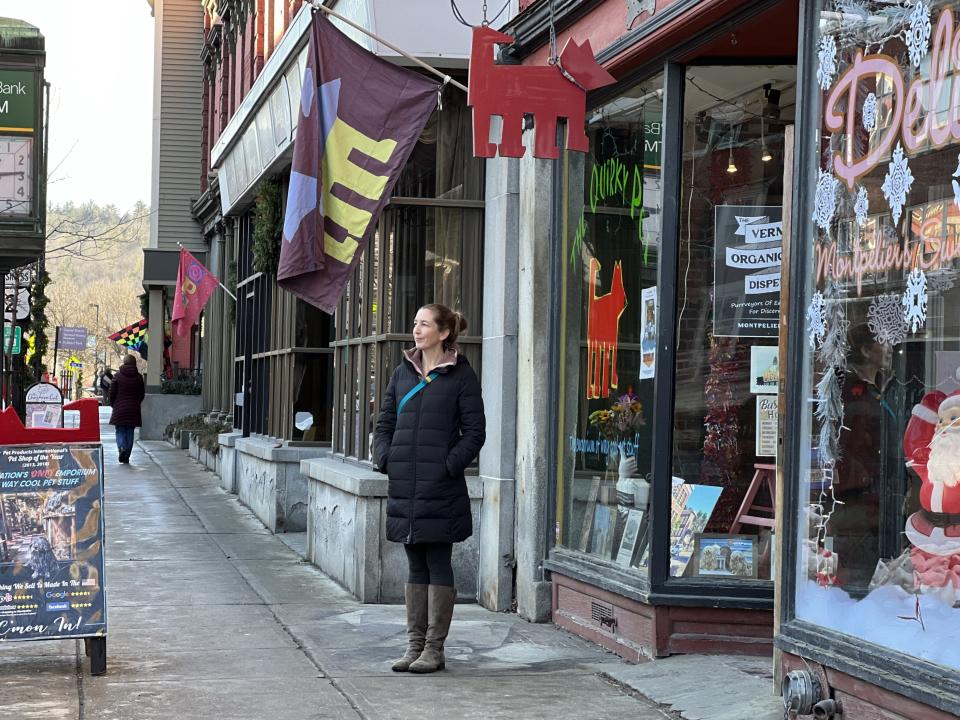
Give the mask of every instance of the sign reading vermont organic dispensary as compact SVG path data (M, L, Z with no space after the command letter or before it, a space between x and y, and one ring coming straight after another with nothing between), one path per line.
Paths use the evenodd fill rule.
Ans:
M0 446L0 641L51 639L102 635L107 632L104 588L102 506L103 498L101 445Z
M779 332L781 260L782 252L782 206L736 206L722 205L715 208L715 241L714 336L777 337Z
M36 75L32 71L0 69L0 132L33 132L35 128Z

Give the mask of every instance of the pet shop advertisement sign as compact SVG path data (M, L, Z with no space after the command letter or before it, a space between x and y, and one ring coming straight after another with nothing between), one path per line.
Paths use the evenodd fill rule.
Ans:
M0 641L56 639L105 635L107 628L104 580L102 509L102 452L100 444L0 446Z
M777 337L779 333L781 265L782 259L782 206L742 206L722 205L715 208L715 239L714 336Z

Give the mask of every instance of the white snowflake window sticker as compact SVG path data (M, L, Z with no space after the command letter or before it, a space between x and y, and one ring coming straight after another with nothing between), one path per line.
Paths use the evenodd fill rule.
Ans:
M862 227L866 224L869 210L869 204L868 193L865 187L861 186L858 190L856 200L854 204L854 210L857 224Z
M825 301L822 293L818 291L813 296L807 310L806 316L808 327L809 346L814 349L816 345L822 343L826 332L825 305Z
M910 26L906 36L910 59L914 66L918 68L928 51L930 38L932 30L929 6L922 0L918 0L910 16Z
M960 210L960 184L957 179L960 178L960 154L958 154L958 165L952 176L952 186L954 194L954 203Z
M906 287L902 300L905 324L909 324L911 333L916 333L918 329L925 325L928 296L927 291L927 281L925 273L919 268L914 268L908 276Z
M836 194L838 181L829 171L819 170L815 196L815 206L814 213L812 218L819 228L824 229L828 228L833 218L836 205Z
M914 179L901 145L899 140L888 167L888 172L882 186L883 193L890 207L894 224L898 223L909 192Z
M876 95L872 92L866 96L863 104L862 113L862 124L865 130L870 131L875 129L877 120L878 102Z
M869 329L878 343L889 346L894 346L903 342L907 335L907 323L905 319L901 296L890 293L877 296L872 299L867 314L867 324Z
M819 87L823 90L828 89L832 83L835 74L837 70L837 47L835 39L828 35L821 38L818 51L818 65L817 76Z

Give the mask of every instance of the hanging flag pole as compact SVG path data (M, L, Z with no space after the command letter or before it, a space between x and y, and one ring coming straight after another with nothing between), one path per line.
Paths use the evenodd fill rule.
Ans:
M234 302L237 302L237 297L224 286L222 282L221 283L218 278L218 283L221 289L223 289L226 294L232 298Z
M324 5L322 0L309 0L313 8L339 20L387 47L443 80L444 85L450 84L466 93L469 88L433 67L353 21Z
M211 276L215 278L220 288L221 288L237 303L237 297L215 276L211 272ZM186 250L184 245L178 241L177 244L181 249Z

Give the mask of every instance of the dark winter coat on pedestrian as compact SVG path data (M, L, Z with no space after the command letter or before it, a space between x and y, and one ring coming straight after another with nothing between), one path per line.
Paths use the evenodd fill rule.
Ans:
M472 535L472 517L464 470L477 456L485 441L485 418L479 382L467 359L454 350L447 351L436 369L437 377L408 401L398 415L397 407L404 396L421 381L421 351L404 352L405 359L394 371L382 403L375 431L375 462L389 478L386 528L388 540L405 543L460 542Z
M145 395L145 385L142 377L135 365L123 365L115 375L109 389L110 404L112 408L110 424L116 426L127 426L138 427L142 426L141 403Z

